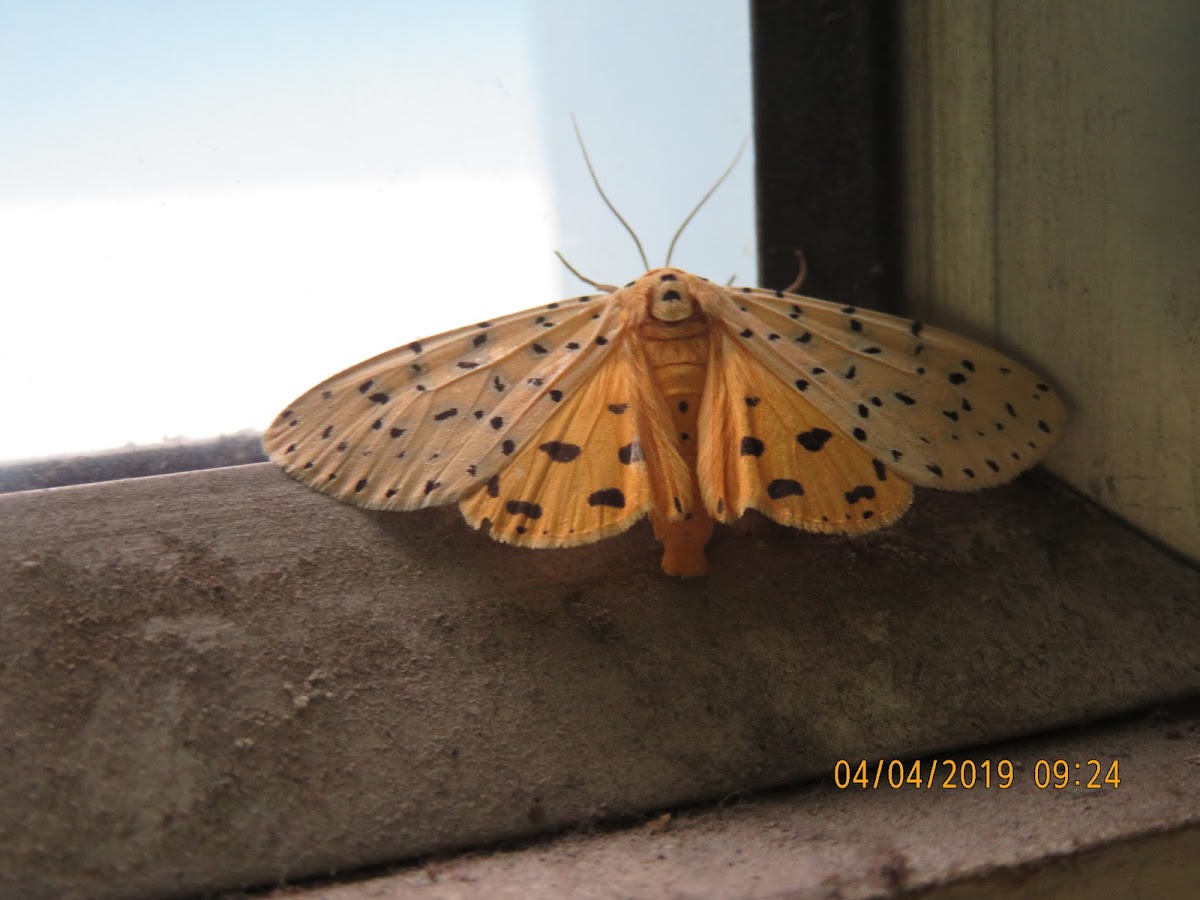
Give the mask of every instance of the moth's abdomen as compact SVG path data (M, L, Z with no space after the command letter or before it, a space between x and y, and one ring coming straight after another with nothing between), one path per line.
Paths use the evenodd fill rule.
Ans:
M698 500L700 493L696 469L699 444L699 415L709 359L709 330L706 322L695 321L684 324L646 324L642 329L646 357L650 364L654 381L670 410L677 448L690 470L694 495ZM698 576L706 573L705 546L711 537L714 524L700 503L696 503L694 509L682 519L668 520L651 513L656 538L664 545L663 568L669 574L680 576Z
M709 331L706 323L693 322L685 325L673 326L648 326L643 328L644 344L655 382L670 408L676 433L677 445L682 455L693 463L697 453L699 408L705 382L709 350Z

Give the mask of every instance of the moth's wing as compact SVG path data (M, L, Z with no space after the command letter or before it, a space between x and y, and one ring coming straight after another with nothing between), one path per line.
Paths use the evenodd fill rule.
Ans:
M292 476L314 488L355 505L376 509L408 509L452 503L492 478L525 446L608 358L625 326L614 294L565 300L451 331L391 350L339 373L296 399L268 428L262 441L268 456Z
M710 339L710 360L700 414L701 445L698 460L699 479L706 508L715 520L727 522L739 518L747 508L755 508L782 524L819 532L864 532L887 525L902 516L912 502L912 484L890 471L858 442L841 430L802 393L753 356L742 338L717 323Z
M779 292L744 288L719 290L720 302L709 313L739 341L746 354L818 409L839 429L899 476L920 486L970 491L1003 483L1041 460L1063 432L1067 415L1063 402L1045 380L1005 355L948 331L890 315Z
M516 451L508 465L459 503L464 519L498 541L531 547L561 547L589 543L625 530L653 509L666 519L681 519L690 513L693 501L690 473L673 444L669 413L649 372L635 334L626 334L588 379L560 404L550 419Z

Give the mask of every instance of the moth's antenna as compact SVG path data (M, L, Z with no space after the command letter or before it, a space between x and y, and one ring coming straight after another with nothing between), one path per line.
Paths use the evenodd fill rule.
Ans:
M587 284L600 290L612 293L618 289L615 286L603 284L597 282L584 276L567 261L560 251L555 250L554 253L561 263L574 275L580 280Z
M701 208L720 186L736 166L749 140L749 135L747 135L740 146L732 162L687 216L671 240L667 253L665 265L669 266L676 243L687 226Z
M641 243L634 231L631 227L616 209L603 190L589 158L580 130L573 113L571 119L582 153L588 171L598 192L610 210L630 235L634 241L642 261L647 270L651 268Z

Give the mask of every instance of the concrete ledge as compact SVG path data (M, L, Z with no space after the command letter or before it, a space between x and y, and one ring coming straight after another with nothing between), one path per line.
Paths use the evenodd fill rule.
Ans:
M919 897L923 900L1075 900L1120 898L1194 898L1200 872L1200 700L1167 711L975 749L952 757L957 763L1008 760L1014 763L1014 779L1007 789L978 777L970 789L959 776L950 789L940 777L933 788L837 788L828 777L820 784L652 818L635 826L589 834L575 832L502 850L484 850L424 861L361 880L292 886L267 896L281 900L473 900L487 898L685 897L700 900L723 898L840 898ZM1120 762L1121 784L1090 789L1077 783L1074 767L1066 786L1039 788L1039 761L1095 759Z
M539 552L503 547L470 530L449 509L399 515L366 513L315 495L266 464L0 496L0 896L155 896L272 881L528 834L556 825L662 808L828 773L837 758L908 756L999 739L1200 691L1200 578L1085 504L1033 478L980 496L920 492L913 512L897 528L854 540L799 534L754 519L720 534L712 550L714 576L695 584L662 577L648 528L584 549Z

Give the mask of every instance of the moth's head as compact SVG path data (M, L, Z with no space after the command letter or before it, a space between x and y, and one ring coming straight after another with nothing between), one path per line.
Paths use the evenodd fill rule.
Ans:
M682 270L670 268L659 268L646 273L639 281L647 288L647 310L650 317L658 322L675 323L689 319L697 312L698 308L693 288L696 278Z

